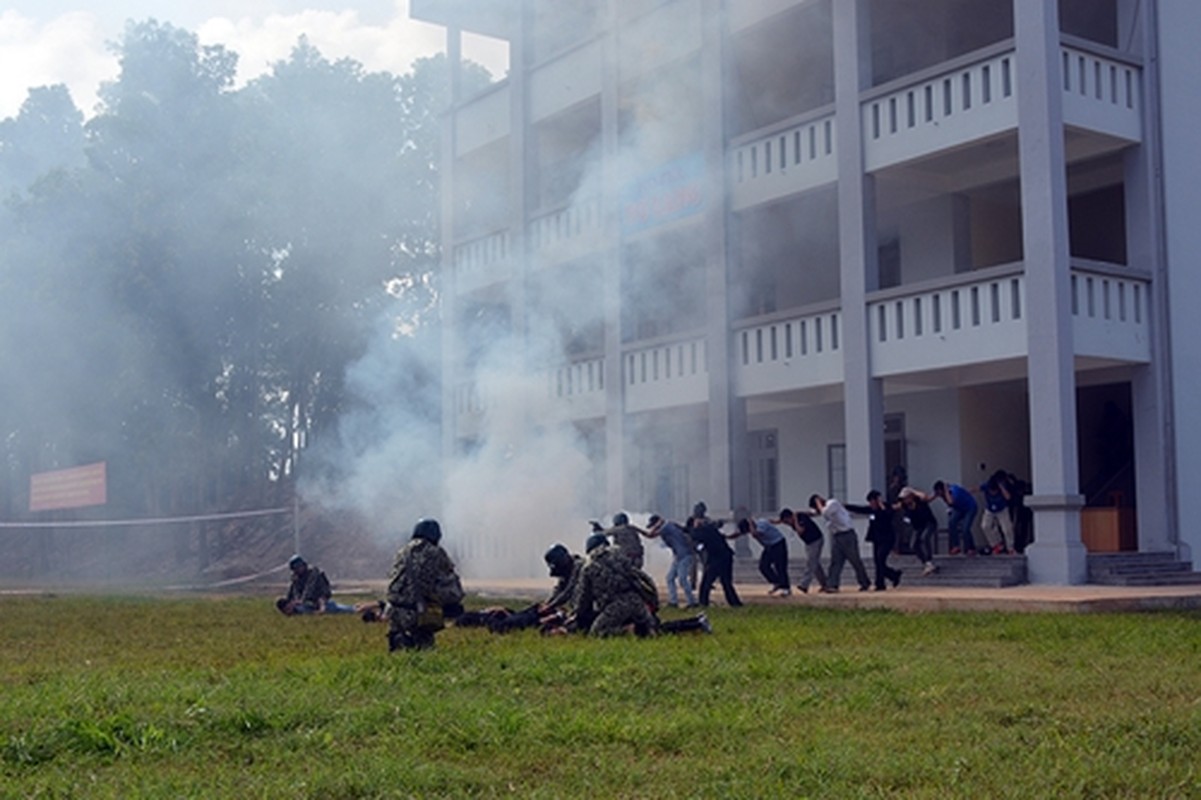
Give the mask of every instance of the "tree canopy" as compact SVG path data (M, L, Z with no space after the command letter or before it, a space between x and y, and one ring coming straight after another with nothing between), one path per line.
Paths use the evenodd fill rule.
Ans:
M362 358L381 326L430 336L437 295L438 232L438 113L448 101L449 82L444 56L418 60L406 76L367 72L355 60L328 60L302 37L288 58L245 87L235 88L237 54L219 46L204 46L188 31L151 20L128 24L118 48L120 75L101 88L98 112L86 123L63 86L32 89L18 116L0 122L0 448L0 514L11 520L24 515L29 474L101 460L109 463L109 515L200 513L276 502L295 480L302 453L323 435L333 435L347 403L346 371ZM480 86L490 80L483 68L472 68L467 79ZM393 336L401 360L404 336Z

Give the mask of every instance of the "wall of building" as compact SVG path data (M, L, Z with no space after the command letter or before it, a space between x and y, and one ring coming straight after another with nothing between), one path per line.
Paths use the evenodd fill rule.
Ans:
M935 480L945 478L961 469L958 443L960 432L960 407L957 390L949 389L893 395L885 399L885 413L904 415L906 442L906 464L911 484L928 492Z
M1201 202L1201 160L1198 156L1198 133L1201 129L1201 96L1196 92L1197 64L1196 47L1201 38L1201 18L1195 0L1162 0L1158 3L1163 134L1164 186L1169 311L1173 352L1171 360L1175 433L1177 519L1185 522L1193 517L1185 509L1201 479L1201 415L1197 413L1197 398L1201 396L1201 362L1196 345L1198 331L1197 310L1201 301L1201 226L1197 225L1196 210ZM1201 529L1194 525L1180 525L1180 540L1190 547L1193 559L1201 553Z
M811 493L827 494L829 490L828 446L844 443L844 422L841 402L749 415L748 426L752 430L777 429L780 458L780 495L783 505L803 506ZM912 484L927 491L939 477L957 480L962 469L960 450L961 402L957 390L939 390L890 396L885 403L886 414L904 414L906 441L906 461ZM861 502L869 487L884 490L885 477L881 476L879 487L847 486L851 502ZM1014 438L1014 432L1008 429L997 435ZM1026 432L1023 427L1019 435L1024 442ZM999 458L1007 455L996 449Z
M961 426L960 465L958 475L951 479L975 489L998 469L1004 469L1025 479L1030 480L1029 423L1028 397L1024 383L1015 382L991 386L970 387L960 390L959 399Z
M881 212L879 216L879 236L881 243L894 238L899 241L901 278L905 284L949 275L968 266L965 247L967 235L966 205L959 196L950 195L911 203Z

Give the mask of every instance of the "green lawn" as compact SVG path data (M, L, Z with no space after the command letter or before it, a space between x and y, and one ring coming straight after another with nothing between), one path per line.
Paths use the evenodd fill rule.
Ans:
M714 634L599 641L573 637L543 638L531 631L500 637L479 629L446 630L434 652L387 654L382 625L365 625L355 617L282 618L267 598L199 599L69 597L0 599L0 797L212 797L307 798L412 797L928 797L1201 798L1201 615L1192 612L1128 615L922 614L767 606L711 610Z

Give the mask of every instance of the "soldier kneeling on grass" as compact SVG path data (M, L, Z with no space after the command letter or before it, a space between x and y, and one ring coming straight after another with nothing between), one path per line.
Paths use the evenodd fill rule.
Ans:
M467 612L456 621L456 627L488 627L492 633L502 634L527 628L541 626L545 632L563 626L574 612L573 601L584 563L583 557L572 554L562 543L557 543L547 550L544 557L550 576L556 579L556 583L548 598L518 611L503 607L489 607L479 611Z
M604 534L593 534L586 542L587 560L582 571L574 605L578 617L592 616L588 632L593 635L603 637L632 632L640 637L653 636L660 632L673 633L695 630L710 632L711 628L704 613L694 618L663 623L658 618L658 593L652 578L634 565L614 547L610 547Z
M385 614L389 623L389 650L433 648L435 633L443 628L445 619L452 619L462 613L463 588L450 557L440 546L441 528L437 520L426 518L418 521L414 527L411 540L397 554L390 576Z

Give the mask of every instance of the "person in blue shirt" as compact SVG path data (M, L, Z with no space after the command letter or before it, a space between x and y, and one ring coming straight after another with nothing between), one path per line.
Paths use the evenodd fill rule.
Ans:
M948 529L949 551L952 556L962 553L974 555L976 551L972 528L978 509L977 501L968 490L959 485L938 480L933 487L934 496L941 498L948 507Z
M791 594L790 582L787 574L788 560L787 544L783 533L766 519L762 518L753 520L745 518L738 520L738 536L751 534L762 547L758 566L760 572L772 586L769 594L783 597Z
M981 528L989 547L987 552L994 554L1003 554L1015 551L1014 522L1010 509L1011 492L1007 473L1003 470L998 470L984 483L979 487L986 506L981 518Z
M696 607L697 603L689 578L694 558L693 546L690 537L685 530L675 523L655 514L650 517L648 523L648 536L660 538L664 545L669 548L672 554L672 561L666 576L667 595L669 604L673 606L678 605L678 594L677 585L683 588L688 608Z

